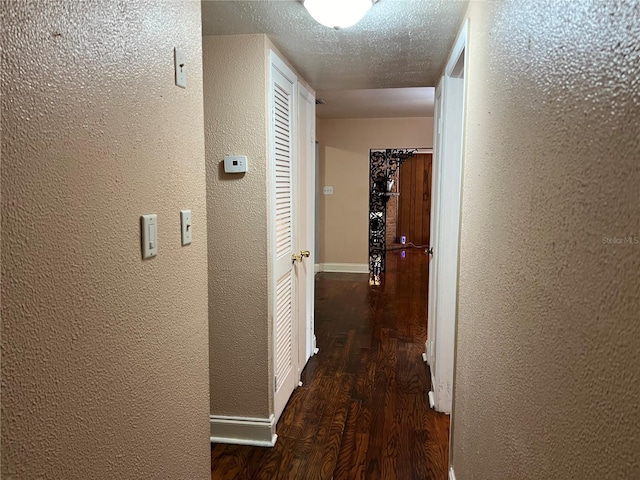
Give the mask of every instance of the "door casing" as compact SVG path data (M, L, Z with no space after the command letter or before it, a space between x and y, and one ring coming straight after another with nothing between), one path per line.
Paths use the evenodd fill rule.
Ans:
M296 229L297 243L301 249L309 251L309 257L304 258L296 267L298 282L298 379L310 357L313 355L315 346L314 325L314 300L315 276L314 269L316 253L315 237L316 188L315 183L316 170L315 113L315 95L299 81L298 86L298 127L297 136L299 145L297 158L298 170L297 180L294 184L294 194L297 201L297 225Z
M467 55L466 48L468 25L466 21L457 38L436 91L436 99L434 125L434 162L432 216L432 239L433 255L430 263L428 321L428 336L425 354L431 368L433 398L436 410L448 413L452 412L456 334L460 233L464 147L464 129Z

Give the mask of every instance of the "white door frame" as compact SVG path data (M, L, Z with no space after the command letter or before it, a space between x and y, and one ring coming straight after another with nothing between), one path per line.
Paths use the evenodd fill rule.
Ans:
M315 255L315 224L316 190L315 182L316 170L315 115L315 95L308 90L302 83L298 82L298 130L297 134L299 146L297 158L298 162L298 175L294 189L297 200L297 224L296 233L298 237L297 243L300 248L310 252L310 256L297 265L299 301L298 306L299 332L298 357L298 379L310 357L313 355L315 346L314 323Z
M436 217L433 225L436 231L432 232L435 242L430 273L434 279L429 295L429 334L426 354L432 370L432 396L436 410L448 413L452 411L458 284L460 227L462 194L462 173L464 154L464 130L467 65L466 45L467 46L468 21L465 21L454 44L438 88L442 107L435 112L436 150L434 154L435 172L433 183L435 199L433 203Z
M430 221L430 250L428 304L428 329L425 350L426 359L431 368L431 384L435 385L435 349L436 329L437 307L438 263L439 255L433 254L439 251L440 245L439 240L440 230L439 226L440 212L440 199L442 172L440 152L442 151L442 135L443 113L442 91L444 81L440 80L435 92L434 111L434 141L432 161L432 197Z

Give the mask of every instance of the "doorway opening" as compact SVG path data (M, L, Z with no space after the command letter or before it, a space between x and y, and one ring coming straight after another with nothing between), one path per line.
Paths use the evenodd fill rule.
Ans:
M370 150L369 189L369 267L370 285L381 285L381 276L385 269L387 237L387 207L390 199L399 195L397 191L397 177L398 169L405 161L414 156L417 149L387 149L383 150Z
M388 207L388 238L393 241L388 241L387 250L402 250L408 248L428 249L430 241L430 220L432 177L432 151L425 149L419 151L401 166L398 172L397 186L399 195L390 200Z
M431 228L428 294L428 330L424 356L430 367L432 389L429 393L430 405L438 411L453 414L454 408L456 329L458 312L459 254L462 203L467 67L468 56L466 52L468 22L465 23L459 33L440 81L436 89L434 119L433 195L431 209ZM454 419L452 414L450 422L449 459L450 477L455 478L453 467Z

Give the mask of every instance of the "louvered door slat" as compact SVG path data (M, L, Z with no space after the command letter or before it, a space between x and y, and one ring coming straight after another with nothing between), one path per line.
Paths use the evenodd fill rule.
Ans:
M273 118L276 156L275 161L276 181L275 185L276 207L276 257L280 258L291 250L292 197L291 184L291 143L290 138L291 122L290 111L291 95L278 85L274 85L274 107Z
M293 339L292 320L293 320L291 304L292 286L292 276L290 270L285 276L278 280L276 298L276 331L278 332L276 336L276 391L280 388L293 367L292 362L292 343Z

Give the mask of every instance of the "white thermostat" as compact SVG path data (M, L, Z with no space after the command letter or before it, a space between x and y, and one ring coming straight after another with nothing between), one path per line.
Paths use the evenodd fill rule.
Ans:
M244 173L248 171L248 161L247 156L226 156L224 159L224 169L225 173Z

